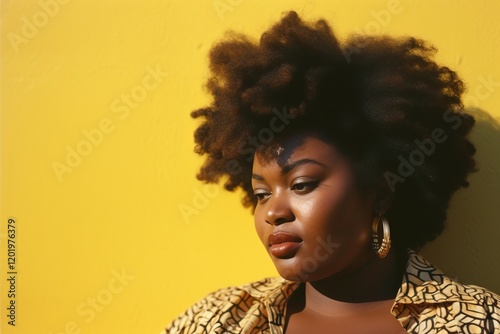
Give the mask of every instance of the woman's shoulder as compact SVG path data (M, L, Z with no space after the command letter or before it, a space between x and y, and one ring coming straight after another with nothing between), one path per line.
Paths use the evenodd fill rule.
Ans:
M403 283L397 296L392 312L408 332L415 333L426 333L424 328L439 328L454 332L467 328L466 332L491 333L500 333L500 296L486 288L475 285L462 283L447 276L417 253L410 250L409 258Z
M171 323L163 333L206 333L208 328L213 328L217 327L224 328L228 333L232 326L239 326L247 321L245 320L253 315L258 316L262 309L262 305L267 302L274 302L280 300L286 301L288 297L295 289L298 283L291 282L279 277L271 277L245 284L226 287L213 291L193 305Z
M406 295L413 303L430 302L458 302L471 303L494 302L500 305L500 296L497 294L483 287L471 284L467 284L451 278L414 251L409 250L409 256L405 276L403 282L402 297Z
M225 301L231 296L247 296L259 300L267 298L272 293L292 285L295 284L280 277L269 277L260 280L240 285L230 286L216 290L207 295L204 299Z

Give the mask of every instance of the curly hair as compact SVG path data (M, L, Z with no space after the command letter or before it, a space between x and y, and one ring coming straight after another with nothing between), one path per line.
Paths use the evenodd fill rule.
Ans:
M323 20L307 24L293 11L285 14L279 22L263 33L259 41L253 41L244 35L231 33L212 47L209 58L211 74L206 85L213 99L209 106L191 112L192 118L203 118L195 133L195 152L207 157L196 178L208 183L217 183L224 179L224 188L230 191L243 189L243 206L255 208L256 202L251 185L251 177L253 154L257 150L271 154L268 148L286 133L309 130L325 134L353 163L356 178L362 189L368 189L383 177L393 192L393 201L386 214L390 223L395 247L418 249L441 233L445 224L447 211L452 194L461 187L468 187L467 175L478 170L474 158L475 146L466 138L474 124L474 118L463 110L461 96L464 91L464 84L455 72L433 60L436 49L425 41L411 37L401 37L354 35L342 43L338 41L327 22ZM283 127L271 126L281 120Z

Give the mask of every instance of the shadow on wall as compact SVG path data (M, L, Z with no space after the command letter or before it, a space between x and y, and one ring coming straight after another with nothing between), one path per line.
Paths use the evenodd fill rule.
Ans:
M420 252L432 263L451 277L465 283L483 286L500 295L500 130L499 122L483 110L473 108L465 110L476 118L476 124L472 131L470 138L476 147L477 151L475 156L479 171L469 176L470 187L457 192L452 200L448 213L448 221L444 233Z

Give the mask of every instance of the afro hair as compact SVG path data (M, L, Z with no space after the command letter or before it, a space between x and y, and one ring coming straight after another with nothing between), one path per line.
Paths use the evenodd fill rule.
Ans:
M393 191L393 201L386 214L391 224L391 233L395 247L419 249L442 232L451 196L459 187L468 187L467 175L478 170L474 158L475 148L467 138L475 119L463 110L461 98L465 86L456 73L447 67L438 65L433 59L436 49L424 41L411 37L401 37L354 35L341 44L325 20L306 23L294 12L288 12L256 42L241 34L231 33L212 47L209 58L211 74L206 85L213 99L209 106L193 111L191 116L203 120L195 132L195 152L207 157L197 176L200 181L217 184L222 178L227 191L243 190L243 205L254 209L257 203L251 185L253 153L270 145L283 134L298 131L314 131L324 133L353 162L358 182L365 188L373 187L382 177ZM277 120L281 122L281 127L273 126Z

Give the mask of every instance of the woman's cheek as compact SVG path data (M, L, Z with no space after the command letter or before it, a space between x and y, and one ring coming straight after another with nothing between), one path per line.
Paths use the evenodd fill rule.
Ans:
M256 232L263 245L265 245L265 228L266 228L265 224L266 224L264 219L260 213L257 208L254 214L254 224Z

